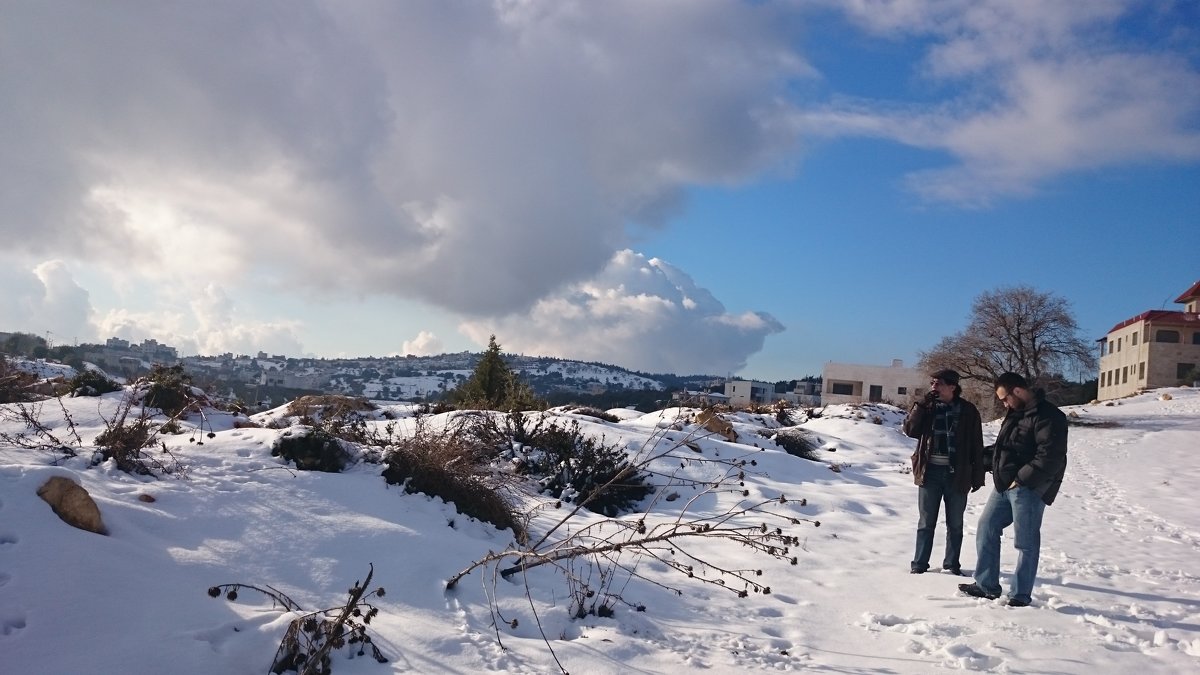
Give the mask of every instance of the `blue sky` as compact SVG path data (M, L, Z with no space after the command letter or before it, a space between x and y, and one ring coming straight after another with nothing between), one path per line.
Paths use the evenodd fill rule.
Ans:
M493 332L507 350L607 362L653 372L733 374L772 380L819 373L824 362L913 363L919 351L965 326L974 297L1002 286L1026 284L1068 299L1088 340L1144 309L1165 307L1200 275L1200 10L1195 2L838 1L772 2L311 2L279 3L58 4L11 2L0 30L0 141L0 232L10 244L0 251L0 329L46 333L58 342L154 337L188 353L265 352L327 356L479 350Z

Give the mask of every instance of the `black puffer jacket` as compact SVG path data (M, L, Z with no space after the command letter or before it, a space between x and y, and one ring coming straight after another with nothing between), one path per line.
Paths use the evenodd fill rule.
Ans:
M960 397L955 397L960 407L957 433L955 438L956 458L954 469L954 485L957 491L963 494L984 485L986 468L983 462L983 447L981 417L976 407ZM918 439L917 447L911 458L914 481L918 486L923 484L933 445L933 421L935 414L930 405L923 401L913 405L903 424L903 431L909 437Z
M1041 391L1037 391L1033 402L1022 410L1010 410L1005 417L996 440L992 471L996 490L1000 492L1006 491L1014 481L1037 492L1047 506L1052 504L1062 483L1067 462L1067 424L1065 415L1055 406L1044 399Z

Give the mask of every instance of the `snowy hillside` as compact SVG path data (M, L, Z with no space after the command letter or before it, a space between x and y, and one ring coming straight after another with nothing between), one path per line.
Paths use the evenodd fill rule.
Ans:
M88 673L265 674L293 614L245 588L235 602L207 597L206 588L235 582L276 589L307 610L337 606L374 564L372 585L386 588L370 630L388 663L335 651L333 673L554 673L647 673L781 671L925 673L944 668L1004 673L1195 672L1200 666L1200 472L1193 455L1200 442L1200 391L1184 388L1145 393L1110 406L1073 406L1068 473L1059 500L1046 510L1041 566L1031 608L1014 608L957 594L958 576L908 573L916 521L916 491L907 468L913 443L898 431L903 412L888 406L831 406L801 427L821 440L816 462L788 455L769 439L782 426L774 416L742 414L725 417L737 441L701 433L691 409L642 415L622 409L617 423L560 410L548 413L577 421L585 432L639 455L657 449L669 452L655 464L660 485L671 475L717 481L723 461L747 459L742 485L718 492L676 487L645 502L653 510L623 517L652 529L688 514L717 515L746 503L787 498L773 509L798 521L786 527L796 565L710 538L679 548L731 570L742 570L768 591L739 593L689 580L659 560L621 558L637 575L616 574L606 588L620 597L609 617L570 618L571 591L562 574L547 565L506 580L477 569L448 592L444 581L485 556L514 545L512 532L462 517L451 504L385 484L378 465L362 461L340 474L296 471L270 453L287 428L248 428L247 420L216 412L187 419L182 433L162 439L186 472L161 478L130 475L107 463L91 467L87 448L120 406L122 394L62 400L86 447L76 457L0 444L0 672L50 675ZM52 476L66 476L84 485L98 504L110 534L104 537L65 526L35 493ZM548 532L565 508L531 492L523 497L534 539ZM382 410L371 424L416 428L411 406L395 405ZM985 498L971 495L963 563L972 566L974 526ZM68 428L56 401L39 408L50 431L65 440ZM26 430L6 404L0 427L10 438ZM1016 555L1006 537L1001 569L1010 573ZM586 512L569 531L601 520ZM283 408L255 417L261 422L285 417ZM606 570L576 567L577 576Z
M31 373L40 379L50 379L61 377L68 379L74 378L77 372L74 367L61 363L49 362L43 359L26 359L18 357L7 357L9 365L15 369L25 372Z

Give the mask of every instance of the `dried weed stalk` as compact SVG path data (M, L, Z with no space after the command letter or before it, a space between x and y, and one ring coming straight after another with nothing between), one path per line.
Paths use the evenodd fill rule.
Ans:
M805 506L805 500L791 500L784 495L769 499L751 500L744 483L746 472L758 464L749 454L733 458L705 457L697 441L713 434L705 428L679 420L654 434L631 460L626 472L647 472L662 481L643 513L588 522L579 517L587 504L609 486L629 477L624 471L574 504L536 540L484 556L447 580L447 591L453 590L462 579L476 570L491 569L490 582L486 588L498 643L500 623L516 628L517 619L506 619L496 603L497 581L521 574L540 631L541 622L531 596L527 572L548 564L562 573L572 600L571 616L610 615L618 601L642 612L645 606L625 600L618 589L636 577L682 596L681 589L644 576L638 569L647 561L657 561L689 581L718 587L745 598L751 593L771 594L771 588L762 581L762 569L738 569L718 564L699 551L693 544L715 541L749 548L755 552L794 565L799 562L794 550L802 545L799 537L791 535L788 529L805 521L819 527L820 523L791 512L792 506ZM722 511L699 512L697 505L703 498L719 493L731 493L740 498ZM666 511L665 503L678 501L681 490L694 488L696 493L672 514L655 515L655 510ZM682 470L698 466L711 468L710 479L699 480L682 476ZM564 673L548 637L542 632L545 644ZM690 431L680 439L674 433L690 426ZM659 467L669 464L678 468L665 473Z
M387 663L387 659L378 648L368 631L368 626L380 610L369 601L373 597L384 597L385 589L380 587L368 592L373 573L373 564L370 564L368 575L361 585L357 580L349 590L347 601L342 605L305 613L298 604L286 595L269 585L264 589L250 584L232 583L213 586L208 589L209 596L215 598L223 595L231 602L237 600L239 589L254 590L270 598L273 603L298 616L291 621L274 656L269 672L278 675L293 670L302 675L326 675L332 672L331 651L350 646L350 657L366 655L368 648L372 657L379 663Z

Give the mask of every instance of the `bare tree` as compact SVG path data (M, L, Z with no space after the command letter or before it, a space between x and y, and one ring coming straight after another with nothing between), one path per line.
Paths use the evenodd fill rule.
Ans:
M1042 293L1028 286L1003 287L980 294L973 303L970 323L965 330L944 338L929 351L920 353L920 364L923 369L954 368L965 379L990 384L1002 372L1016 372L1041 386L1062 373L1086 371L1096 368L1096 358L1088 342L1078 336L1079 329L1066 300L1051 293Z

